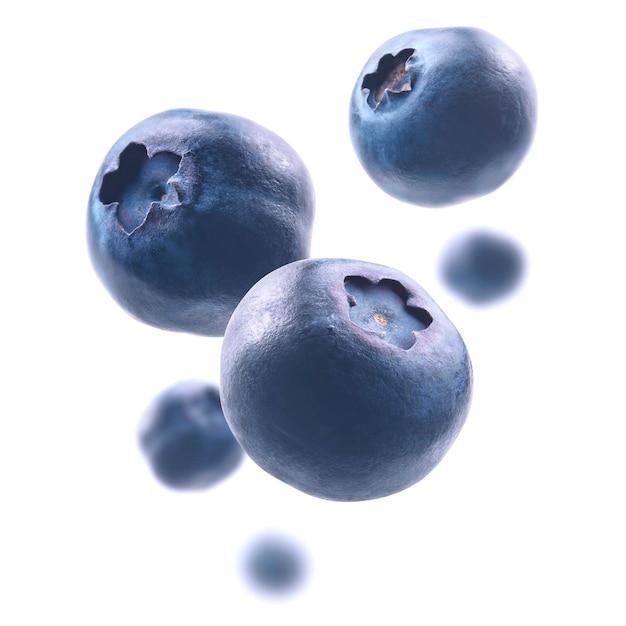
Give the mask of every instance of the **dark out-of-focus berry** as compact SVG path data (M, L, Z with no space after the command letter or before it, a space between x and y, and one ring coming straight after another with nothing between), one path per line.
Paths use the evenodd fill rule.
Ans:
M258 536L248 547L243 562L243 574L252 588L259 592L276 593L283 593L293 591L303 583L307 570L307 560L301 548L293 541L279 534Z
M196 490L209 488L233 472L243 458L243 451L232 434L225 420L221 406L219 389L216 385L200 381L184 380L165 390L155 398L145 413L139 429L139 446L157 478L168 487L180 490Z
M473 304L487 304L511 294L518 286L522 279L525 267L525 258L521 247L513 240L503 235L485 230L475 230L457 237L445 248L442 255L440 268L441 276L446 285L459 296Z

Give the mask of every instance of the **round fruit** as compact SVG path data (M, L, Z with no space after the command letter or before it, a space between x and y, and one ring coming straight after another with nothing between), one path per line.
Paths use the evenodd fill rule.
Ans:
M528 152L535 132L537 112L536 93L532 76L521 58L506 44L484 30L459 27L416 30L396 36L377 49L366 63L353 90L350 109L350 132L354 148L363 167L376 184L391 196L406 202L429 207L438 207L466 201L492 192L513 175Z
M225 418L245 451L264 470L301 491L327 500L352 501L379 498L402 490L422 479L438 464L457 437L469 410L472 385L472 367L466 347L458 331L428 294L414 280L395 269L367 262L341 259L309 259L288 264L266 275L247 293L234 312L223 339L221 363L221 389Z
M478 230L466 233L453 240L443 253L441 264L441 272L443 280L453 291L473 304L486 304L509 295L519 284L522 278L525 263L522 251L514 241L502 235L492 232Z
M177 108L154 115L128 130L109 151L94 181L89 202L87 228L89 250L93 266L108 291L125 310L139 320L162 329L221 337L232 311L248 289L265 274L282 265L308 256L314 213L314 193L308 172L296 152L279 136L249 120L229 114Z
M304 556L298 548L291 542L280 536L267 535L258 537L248 550L245 557L244 566L244 574L252 585L259 591L275 593L291 591L301 583L305 573L305 561Z
M231 474L243 458L243 451L232 434L224 418L217 386L199 381L182 381L160 393L145 413L139 431L139 441L140 447L153 471L160 481L170 488L184 490L195 490L209 488Z

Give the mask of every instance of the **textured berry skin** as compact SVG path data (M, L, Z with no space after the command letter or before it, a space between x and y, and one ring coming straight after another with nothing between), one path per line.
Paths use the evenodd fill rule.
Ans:
M523 61L508 45L484 30L458 27L415 30L396 36L377 49L366 63L354 87L350 107L350 130L353 146L364 169L377 185L391 196L406 202L428 207L440 207L470 200L492 192L513 175L528 152L535 132L537 112L536 90L531 74Z
M452 241L443 252L440 269L443 280L450 289L470 303L479 305L491 303L512 293L522 280L525 266L525 260L522 250L513 240L497 233L484 230L478 230L465 233Z
M308 171L296 152L279 136L249 120L229 114L177 108L154 115L128 130L110 149L94 181L88 206L87 237L91 260L100 279L117 302L133 317L158 328L210 336L222 336L231 313L245 292L265 274L282 265L308 256L314 215L314 192Z
M247 551L243 565L244 573L249 581L257 590L272 593L284 593L293 590L302 583L305 573L306 565L304 556L296 545L277 535L268 535L257 538Z
M223 339L221 363L221 390L225 417L244 450L264 471L308 494L329 500L352 501L380 498L405 489L425 477L443 457L456 438L466 418L471 401L472 369L466 346L455 327L427 293L411 278L392 268L366 262L342 259L308 259L283 266L263 278L246 294L232 316Z
M184 380L162 392L153 402L144 415L139 430L139 442L140 448L156 476L164 485L177 490L201 490L211 487L232 473L243 459L243 452L226 423L221 406L218 386L195 380Z

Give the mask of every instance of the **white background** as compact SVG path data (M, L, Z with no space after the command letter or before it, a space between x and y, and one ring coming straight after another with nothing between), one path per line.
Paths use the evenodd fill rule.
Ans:
M140 2L60 3L11 3L2 10L1 182L2 404L0 423L0 623L12 626L275 624L512 625L625 624L624 465L624 261L622 229L624 209L624 34L613 2L357 2ZM466 339L475 367L475 398L466 426L448 456L426 479L400 494L373 502L346 504L316 500L278 482L248 461L227 481L205 494L177 494L157 484L135 446L138 417L155 393L184 377L218 381L220 341L159 331L133 320L114 303L95 277L85 249L86 202L97 168L111 145L128 128L151 114L178 106L241 114L277 132L296 149L310 170L318 196L312 255L355 258L390 265L414 277L439 303ZM390 37L419 27L480 26L506 41L525 59L535 77L540 103L538 132L529 156L512 179L486 198L442 210L404 205L383 194L360 168L349 140L347 113L352 87L371 52ZM452 236L472 226L487 226L516 238L525 250L529 266L523 286L513 297L491 307L467 308L438 281L438 254ZM239 576L238 559L248 541L265 528L291 535L308 554L309 578L299 592L279 601L254 593Z

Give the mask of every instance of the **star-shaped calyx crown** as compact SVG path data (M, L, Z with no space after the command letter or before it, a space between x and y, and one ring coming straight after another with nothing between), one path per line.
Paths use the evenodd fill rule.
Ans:
M179 155L166 151L159 152L149 157L145 146L137 143L131 143L120 153L118 169L104 175L99 195L101 202L106 205L118 202L117 212L118 220L125 232L130 233L142 225L153 203L157 202L166 205L173 206L179 202L178 195L174 187L169 183L169 179L178 171L181 159Z
M382 339L403 349L409 349L416 341L415 333L426 329L434 320L428 311L419 307L407 305L409 294L400 282L390 279L383 279L378 282L373 282L366 278L359 276L347 276L344 281L350 307L350 320L365 330L375 333Z
M374 73L366 74L363 79L361 87L362 90L369 90L367 101L370 107L375 111L383 100L385 92L398 93L406 92L411 90L411 81L409 73L406 67L406 63L415 51L414 49L404 49L395 55L389 54L384 55L379 61L377 69Z

